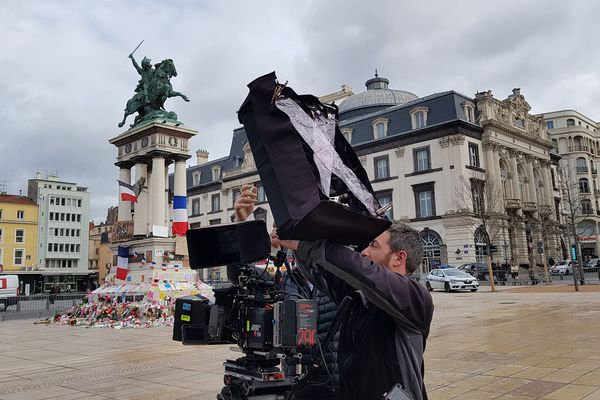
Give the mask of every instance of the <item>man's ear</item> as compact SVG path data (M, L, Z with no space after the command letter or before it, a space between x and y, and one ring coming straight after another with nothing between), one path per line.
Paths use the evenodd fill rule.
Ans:
M395 253L395 263L397 263L398 264L394 266L406 265L407 257L407 252L403 250L402 250Z

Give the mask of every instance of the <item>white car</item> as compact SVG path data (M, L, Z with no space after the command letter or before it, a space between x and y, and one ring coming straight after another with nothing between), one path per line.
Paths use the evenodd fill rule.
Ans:
M571 260L565 260L561 261L557 264L551 267L550 270L551 275L566 275L573 274L573 264Z
M428 290L432 292L435 289L442 289L448 292L456 290L469 290L473 292L478 291L479 283L477 279L463 270L452 268L443 268L441 269L434 269L427 275L425 284Z

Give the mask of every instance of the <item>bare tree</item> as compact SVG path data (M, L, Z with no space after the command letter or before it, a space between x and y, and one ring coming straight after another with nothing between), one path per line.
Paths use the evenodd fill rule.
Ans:
M505 225L506 217L504 210L504 203L502 191L498 184L494 181L490 180L483 180L476 177L463 178L463 177L455 195L459 210L464 225L474 232L481 231L485 237L488 269L490 280L491 290L495 292L494 275L492 267L492 244L502 233Z
M579 291L577 276L581 274L583 263L580 250L579 236L582 232L579 227L580 221L592 212L591 201L586 196L585 191L581 193L584 188L580 188L574 171L570 168L566 162L561 162L559 169L559 179L558 181L559 189L562 199L562 213L565 217L566 234L570 250L573 240L575 247L577 266L574 262L574 271L573 275L575 290Z

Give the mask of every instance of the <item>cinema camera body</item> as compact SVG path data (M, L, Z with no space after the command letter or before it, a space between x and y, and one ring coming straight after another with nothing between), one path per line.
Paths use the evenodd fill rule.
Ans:
M215 294L215 305L194 295L177 299L174 324L173 339L181 341L185 344L236 343L244 356L234 360L225 360L224 386L217 400L283 400L289 398L291 393L299 387L310 374L311 366L302 363L302 350L317 343L317 302L313 300L287 299L277 283L267 272L258 270L250 263L266 259L272 261L277 269L287 263L287 254L282 250L274 257L270 255L271 246L264 221L258 220L211 226L187 231L187 238L191 269L199 269L225 265L236 265L240 284L213 290Z

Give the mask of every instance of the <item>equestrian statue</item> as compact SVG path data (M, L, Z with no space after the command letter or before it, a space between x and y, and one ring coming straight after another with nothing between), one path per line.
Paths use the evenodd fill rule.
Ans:
M177 76L177 72L172 59L166 59L157 64L152 65L151 60L146 57L143 58L140 66L135 59L133 54L142 43L143 40L129 56L136 70L141 77L136 88L133 97L127 103L124 112L123 120L118 124L119 128L123 126L128 116L137 112L138 114L130 127L134 127L140 123L156 119L168 120L173 122L177 122L177 114L171 111L165 111L164 104L167 98L174 97L181 97L184 101L189 102L188 97L181 93L173 90L170 81L171 78Z

